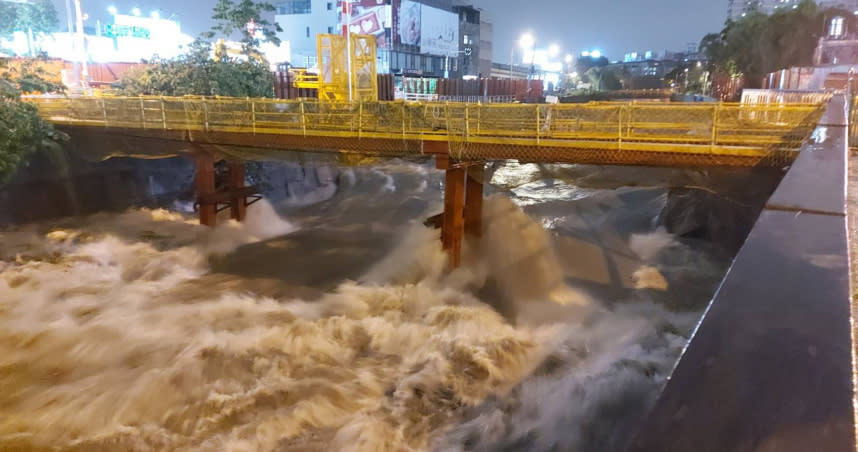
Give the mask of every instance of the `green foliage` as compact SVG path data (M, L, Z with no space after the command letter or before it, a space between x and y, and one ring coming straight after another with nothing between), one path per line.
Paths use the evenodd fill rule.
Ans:
M794 9L788 8L781 9L770 15L753 12L749 13L739 21L728 21L720 33L707 34L700 43L700 50L713 65L712 69L732 76L747 75L750 81L758 80L765 74L792 66L812 66L814 50L820 37L825 30L826 20L838 15L843 16L847 22L855 22L854 16L851 12L834 9L819 9L813 1L805 0Z
M19 4L17 19L17 28L21 30L31 30L35 35L52 32L57 30L59 26L59 22L57 12L53 3L51 0L35 0L28 3Z
M576 60L575 65L576 71L580 74L584 74L590 69L594 67L602 67L606 66L610 64L609 60L605 57L595 58L589 56L585 57L582 56Z
M230 0L220 0L214 8L213 17L216 23L212 30L194 42L188 53L176 59L155 61L149 68L128 73L114 86L126 95L157 95L180 96L187 95L249 97L273 97L274 76L258 49L260 42L246 27L248 22L253 21L266 40L276 44L280 43L275 34L281 28L261 18L261 13L274 10L273 5L262 2L258 3L251 0L240 0L237 4ZM203 39L213 39L218 32L228 39L235 32L241 32L243 58L231 58L221 51L213 59L210 44Z
M0 2L0 37L7 37L11 35L15 29L18 8L18 4L7 2Z
M49 81L39 81L38 72L28 68L17 72L9 70L3 72L0 78L0 184L7 182L15 172L19 166L26 162L27 158L36 151L47 149L56 149L60 143L68 138L64 134L55 130L50 123L43 121L39 116L36 107L31 104L21 101L21 88L36 86L46 88L52 85ZM6 65L6 61L0 61L0 68Z
M39 63L47 58L45 54L40 54L38 58L32 59L25 59L19 60L20 64L16 66L9 65L4 61L0 61L0 76L9 83L14 85L16 91L24 93L61 93L66 89L62 84L53 82L44 77L50 76Z
M591 88L596 91L609 91L618 90L622 88L619 74L617 73L617 69L606 66L591 66L582 76L582 80L591 84Z
M51 0L33 0L32 2L22 3L17 3L0 1L0 36L7 37L17 30L27 32L28 45L30 49L30 56L35 54L30 40L31 36L36 36L58 30L59 22L57 12Z
M272 12L276 10L272 4L265 2L255 2L251 0L240 0L236 3L232 0L219 0L214 9L212 19L216 22L211 31L203 36L210 39L219 33L227 40L237 32L241 35L242 53L251 58L255 58L259 56L258 48L260 43L257 34L251 32L248 28L248 23L254 22L256 31L262 35L267 41L279 46L280 40L275 33L283 30L277 23L273 24L261 17L264 12Z
M208 44L198 41L189 53L174 60L155 61L151 67L127 73L115 86L125 95L155 95L176 96L193 95L243 97L273 97L274 76L265 62L252 59L245 61L229 58L216 60L211 57L208 50Z

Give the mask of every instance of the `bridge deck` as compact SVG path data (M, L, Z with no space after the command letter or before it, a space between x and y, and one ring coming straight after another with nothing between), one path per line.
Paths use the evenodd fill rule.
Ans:
M818 122L823 110L820 104L678 104L656 103L525 104L408 103L403 102L327 103L300 100L142 97L138 98L61 98L29 97L43 117L60 126L105 134L274 150L349 151L392 155L447 154L455 160L511 159L578 163L680 165L737 165L780 164L790 161ZM264 159L269 151L250 153L252 158Z

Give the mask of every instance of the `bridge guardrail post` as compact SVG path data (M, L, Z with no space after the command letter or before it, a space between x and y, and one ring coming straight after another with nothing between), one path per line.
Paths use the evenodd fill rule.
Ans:
M160 96L159 99L161 113L162 123L163 130L167 130L167 124L165 106L163 96Z
M364 102L363 101L359 101L358 128L358 139L361 139L362 137L363 114L363 106Z
M444 105L445 124L448 137L448 142L450 141L453 130L452 127L450 111L450 105L448 100Z
M540 134L541 130L540 123L540 108L539 104L533 104L535 105L536 115L536 143L538 147L540 143Z
M256 122L256 120L255 101L251 99L251 123L253 134L255 135L257 131Z
M306 139L307 134L306 123L305 104L304 100L300 100L300 119L302 130L303 135Z
M479 105L475 108L477 108L477 114L478 112L477 119L477 135L481 135L481 129L482 115L483 105Z
M108 125L108 123L106 110L105 103L105 99L102 97L100 100L104 125L105 129Z
M205 98L204 97L201 101L201 102L203 109L204 122L204 126L205 132L209 132L209 125L208 110L207 103Z
M401 127L402 139L405 140L406 138L406 110L405 103L404 101L399 104L399 105L401 112Z
M187 107L187 99L182 99L182 105L184 113L185 119L184 129L186 130L190 130L190 124Z
M141 125L144 130L146 129L146 121L145 114L144 101L142 96L138 98L139 102L140 112L141 121Z
M470 132L470 105L466 105L464 110L464 117L465 121L464 130L464 137L466 142L467 142Z
M712 127L711 136L710 151L714 151L714 147L716 146L717 142L717 132L719 116L720 103L716 103L713 108L713 112Z

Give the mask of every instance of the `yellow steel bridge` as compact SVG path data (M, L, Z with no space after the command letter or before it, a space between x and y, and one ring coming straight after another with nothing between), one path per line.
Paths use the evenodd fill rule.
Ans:
M733 166L778 165L791 161L822 115L825 95L821 95L817 103L743 103L692 104L647 102L570 104L486 104L381 102L321 102L314 100L297 100L173 97L28 97L45 119L74 134L87 132L116 137L155 139L239 149L243 158L265 160L291 150L352 152L392 155L446 154L454 161L509 159L531 161L668 166L728 165ZM123 155L123 149L112 149L112 155Z

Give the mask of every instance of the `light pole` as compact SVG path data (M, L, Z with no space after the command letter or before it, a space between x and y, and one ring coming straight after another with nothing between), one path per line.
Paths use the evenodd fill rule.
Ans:
M527 95L530 96L531 87L531 83L533 68L535 61L535 40L531 34L527 33L521 37L520 44L524 50L530 50L531 60L530 69L527 78Z
M80 67L79 72L76 68L79 86L84 90L87 86L88 69L86 62L86 49L83 25L83 17L80 0L74 0L74 4L76 16L75 20L76 30L76 37L75 41L79 47L76 52L79 60Z
M524 49L531 48L534 44L534 40L533 36L529 33L525 33L521 35L518 44ZM510 67L509 74L511 80L513 77L514 51L515 45L512 45L510 52Z

